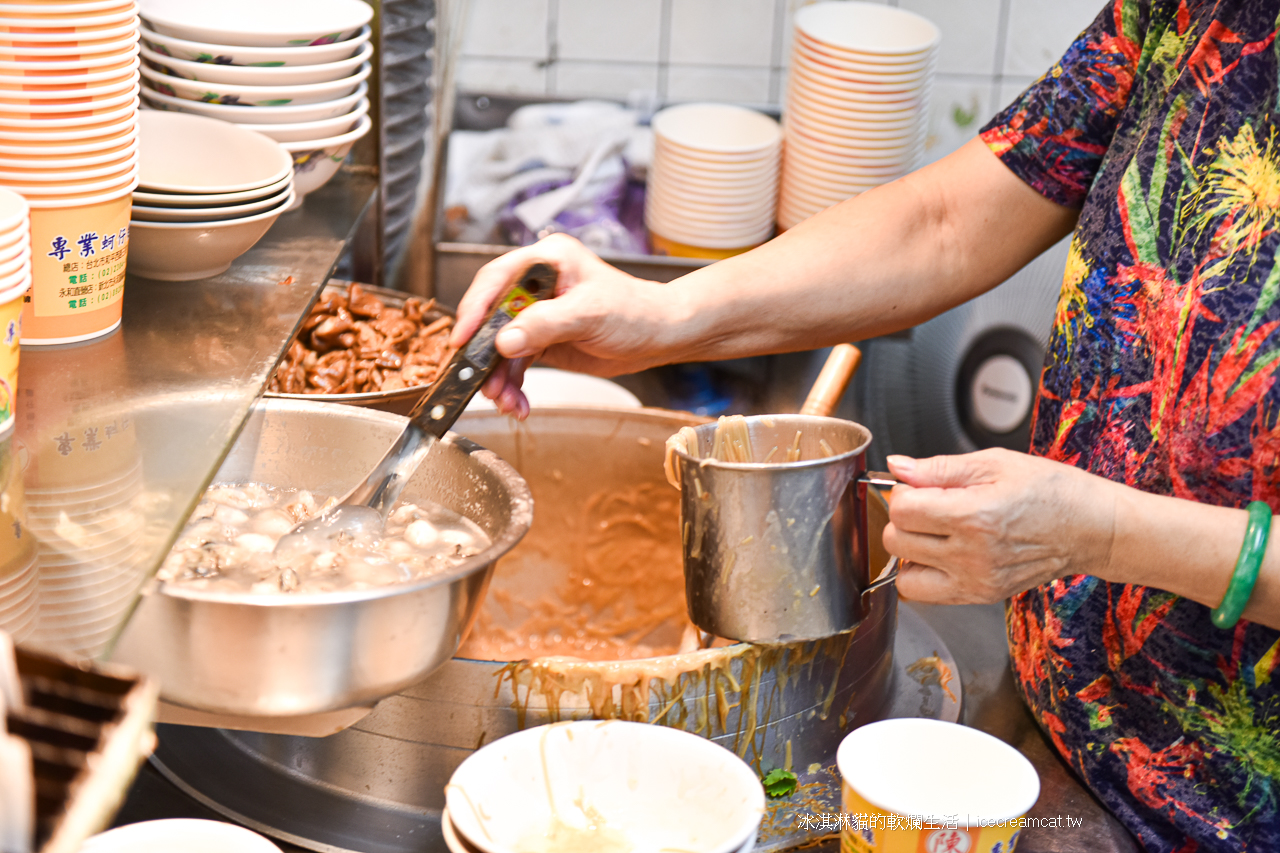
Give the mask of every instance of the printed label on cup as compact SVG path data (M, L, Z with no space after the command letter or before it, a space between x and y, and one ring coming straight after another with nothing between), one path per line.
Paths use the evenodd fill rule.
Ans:
M123 298L131 202L131 198L126 195L118 199L86 207L32 211L33 284L31 294L32 310L36 318L84 314L113 306Z

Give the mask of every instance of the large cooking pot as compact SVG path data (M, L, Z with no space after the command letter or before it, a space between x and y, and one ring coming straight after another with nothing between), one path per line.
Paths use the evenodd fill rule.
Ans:
M160 680L165 701L204 711L253 716L301 715L371 703L418 681L453 656L472 621L498 559L520 540L530 525L533 506L527 486L515 471L495 454L453 434L436 445L404 490L404 499L433 501L477 523L493 543L452 571L419 582L337 593L261 595L197 590L159 582L145 594L112 657ZM218 483L254 482L307 489L321 495L343 494L368 473L403 427L405 418L366 409L311 401L260 400L215 478Z
M351 804L375 802L402 813L438 814L444 803L443 789L455 768L479 746L523 728L563 719L620 718L673 726L708 737L745 758L758 770L790 766L803 776L812 765L831 765L839 741L850 728L883 715L892 689L896 591L890 586L867 596L869 610L856 631L822 641L762 647L743 643L640 660L575 661L550 658L520 660L527 648L505 661L453 658L424 680L379 703L369 715L345 731L323 738L225 731L226 747ZM646 609L668 606L685 621L677 494L665 481L662 467L665 438L704 419L664 410L539 409L522 425L493 413L465 414L454 429L507 459L528 482L538 506L531 532L498 566L475 632L501 638L503 625L514 625L535 611L555 612L557 600L526 606L546 591L608 581L604 567L613 565L631 581L598 606L614 608L617 620L636 618L636 640L659 647L680 642L679 632L624 610L632 599L643 601ZM784 849L807 837L792 813L770 813L759 844L762 850ZM620 548L595 534L604 523L633 524L647 531L653 547ZM888 513L882 500L871 506L871 554L882 566L888 559L879 541ZM316 838L300 825L324 818L300 814L287 819L292 839ZM576 605L561 608L566 624L575 624ZM650 594L653 589L674 589L674 600ZM600 573L583 568L587 557L599 562ZM462 652L477 646L473 635Z

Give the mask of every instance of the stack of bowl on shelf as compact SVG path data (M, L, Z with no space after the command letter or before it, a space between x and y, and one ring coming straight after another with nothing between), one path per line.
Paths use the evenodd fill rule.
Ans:
M925 144L929 102L940 36L938 28L925 18L901 9L854 0L842 0L805 6L795 16L788 89L784 104L785 145L777 224L784 230L836 203L904 175L918 165Z
M653 116L654 151L648 177L644 217L655 254L716 259L738 254L766 241L773 233L782 140L781 129L772 118L745 108L721 104L688 104L666 109Z
M130 0L93 0L89 2L0 3L0 183L29 200L33 290L22 315L23 344L55 344L85 340L111 332L120 322L131 193L137 178L138 44L137 4Z
M332 178L354 143L370 130L368 86L373 48L370 42L372 7L360 0L224 0L212 3L184 0L142 0L143 99L149 108L198 114L249 127L280 142L293 157L297 202Z
M235 259L251 248L295 201L293 162L281 144L247 128L197 115L144 110L140 116L142 158L138 189L133 196L131 273L149 278L177 281L205 278L225 271Z

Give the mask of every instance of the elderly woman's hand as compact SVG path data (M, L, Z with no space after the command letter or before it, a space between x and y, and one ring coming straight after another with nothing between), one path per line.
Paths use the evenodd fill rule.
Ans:
M899 456L889 457L890 470L904 484L893 488L889 524L884 533L885 548L905 561L897 583L904 598L937 603L982 603L998 601L1054 578L1074 574L1099 574L1109 562L1114 532L1115 499L1114 484L1070 466L1008 450L994 449L963 455L915 460Z
M556 298L529 306L496 337L497 351L507 359L481 389L502 412L526 417L529 405L520 388L526 366L535 358L550 366L603 376L631 373L669 361L678 350L668 338L675 318L681 316L681 289L632 277L607 264L576 239L557 233L531 246L511 251L482 267L459 305L451 342L455 347L464 344L479 326L494 301L509 290L519 275L533 263L546 262L558 270Z

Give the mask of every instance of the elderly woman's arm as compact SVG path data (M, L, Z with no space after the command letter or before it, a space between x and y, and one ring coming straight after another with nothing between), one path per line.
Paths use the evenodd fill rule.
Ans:
M571 238L554 237L500 257L481 270L460 305L453 340L458 345L470 337L492 302L531 262L548 261L560 270L559 298L530 307L498 336L498 350L510 359L540 358L546 364L602 375L618 375L665 363L807 349L875 336L915 325L996 286L1072 229L1078 213L1047 200L1007 169L981 140L974 140L952 155L899 180L856 197L814 217L755 250L711 265L664 285L633 278L606 264ZM524 361L494 376L485 390L502 411L524 414L528 406L518 388Z
M1051 579L1074 574L1089 574L1114 583L1138 584L1171 592L1215 608L1227 590L1247 527L1247 512L1146 493L1060 463L1000 449L963 455L916 460L891 456L890 468L906 485L895 487L884 541L888 550L911 562L898 578L899 590L908 598L940 603L996 602ZM1272 537L1244 618L1280 629L1280 532Z

